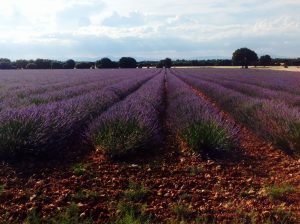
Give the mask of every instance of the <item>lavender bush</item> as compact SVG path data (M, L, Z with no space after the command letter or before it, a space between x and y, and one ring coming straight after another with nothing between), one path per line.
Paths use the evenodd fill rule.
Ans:
M20 109L9 109L1 111L0 116L0 156L6 157L24 154L39 154L43 152L49 152L61 150L66 150L73 137L78 135L85 127L90 120L97 116L107 108L125 96L135 90L154 75L146 73L142 76L127 80L105 88L105 89L97 91L67 100L38 106L33 106Z
M152 146L154 142L158 143L161 136L161 129L159 116L162 109L162 103L164 79L164 74L161 73L146 83L137 91L127 97L122 101L116 104L91 123L87 132L86 135L95 147L102 150L106 155L112 158L120 157L128 155Z
M168 113L176 134L188 144L189 148L199 153L217 153L221 151L226 151L234 149L238 144L238 139L237 137L238 129L229 122L222 118L222 116L212 107L210 103L195 94L191 88L183 82L173 75L169 74L168 76L169 108Z
M298 110L289 106L285 103L272 100L254 98L217 84L205 81L189 76L180 75L181 78L191 85L197 88L213 99L224 109L229 112L241 123L245 124L253 130L260 136L272 142L279 147L286 151L298 154L300 147L300 115Z

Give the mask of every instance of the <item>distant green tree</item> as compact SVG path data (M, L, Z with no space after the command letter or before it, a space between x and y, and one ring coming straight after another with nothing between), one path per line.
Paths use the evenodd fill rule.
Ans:
M63 63L58 61L52 61L51 68L54 69L63 69Z
M164 61L164 67L169 68L173 67L172 66L172 60L170 58L166 58Z
M122 57L119 61L119 67L122 68L135 68L137 67L137 63L135 59L131 57Z
M6 58L0 58L0 69L12 69L12 65L10 60Z
M222 59L224 60L216 60L214 64L216 65L214 66L231 66L232 64L232 60L226 59Z
M19 69L25 69L27 64L30 62L28 60L20 59L19 60L16 60L15 64L16 62L16 67Z
M66 69L74 69L76 64L76 62L72 59L67 60L63 65L63 68Z
M78 62L77 64L76 62L75 68L78 69L90 69L91 68L91 64L88 62Z
M164 60L161 60L157 63L156 68L163 68L164 64Z
M51 69L52 60L46 59L37 59L36 58L35 63L37 67L37 69Z
M103 58L95 62L97 68L113 68L114 66L112 61L108 58Z
M37 69L37 65L34 63L28 63L25 68L28 69Z
M272 59L270 55L264 55L262 56L261 56L259 60L259 64L263 66L267 66L271 65Z
M247 48L241 48L237 50L233 53L232 60L234 65L244 66L242 67L247 68L248 68L249 65L256 65L258 58L257 54L253 51Z

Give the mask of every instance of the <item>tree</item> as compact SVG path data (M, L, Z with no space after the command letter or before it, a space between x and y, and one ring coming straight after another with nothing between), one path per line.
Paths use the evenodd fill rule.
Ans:
M137 63L135 59L131 57L122 57L119 61L119 67L122 68L135 68L137 67Z
M114 66L112 61L108 58L103 58L100 60L96 61L96 67L99 68L113 68L113 66Z
M172 64L172 60L170 58L166 58L164 61L164 66L167 68L171 68Z
M6 58L0 58L0 69L12 69L12 65L10 60Z
M29 62L28 60L20 59L18 61L17 59L15 63L17 68L20 69L25 69L27 65Z
M268 66L271 64L272 60L273 59L269 56L271 55L263 55L265 56L261 56L259 60L259 64L263 66Z
M76 63L75 68L78 69L90 69L91 68L91 64L88 62L78 62L80 63Z
M216 60L215 65L216 66L231 66L232 64L232 60L227 59L224 59L220 60Z
M29 63L26 65L26 69L37 69L37 65L34 63Z
M63 68L66 69L74 69L76 64L76 62L72 59L67 60L63 65Z
M237 65L242 66L246 68L248 68L248 65L256 65L258 58L257 54L253 51L247 48L241 48L237 50L233 53L232 60L234 65Z
M161 60L157 63L156 68L163 68L164 64L164 60Z
M63 63L58 61L52 61L51 68L54 69L63 69Z
M35 63L37 67L37 69L51 69L51 67L52 61L48 59L37 59L36 58Z

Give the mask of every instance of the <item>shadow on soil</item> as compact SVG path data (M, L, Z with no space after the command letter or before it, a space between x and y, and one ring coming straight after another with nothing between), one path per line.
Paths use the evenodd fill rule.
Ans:
M82 162L91 152L93 152L94 148L88 145L84 144L74 143L69 149L62 151L64 152L46 153L38 156L34 155L25 155L17 157L10 159L1 160L0 162L1 166L5 166L10 168L14 170L17 175L22 175L18 177L26 178L31 176L32 174L47 173L51 174L53 172L59 171L63 171L68 169L74 164Z

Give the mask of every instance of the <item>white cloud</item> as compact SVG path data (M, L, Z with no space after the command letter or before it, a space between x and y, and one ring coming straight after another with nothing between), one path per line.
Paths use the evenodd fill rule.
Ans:
M22 47L24 55L43 54L43 52L52 52L47 46L54 49L62 46L66 46L66 53L61 48L57 57L63 57L71 52L75 55L94 55L98 52L100 54L109 55L110 50L116 54L131 51L136 54L151 55L160 55L160 46L162 52L185 56L205 53L211 55L230 55L232 50L239 45L258 47L264 50L274 51L273 47L279 44L298 46L295 41L300 35L300 15L296 9L300 4L299 0L268 0L263 2L256 0L251 1L245 0L234 0L230 1L220 0L205 1L201 0L154 0L150 1L130 0L119 1L113 0L31 0L24 1L17 0L0 0L0 57L4 56L8 52L14 52L14 49ZM300 52L300 48L295 47L287 53L287 47L274 55L296 55L296 51ZM96 51L89 45L91 40L106 43L104 48L101 43L97 46L103 51ZM132 46L137 41L138 47L132 50ZM16 53L15 57L24 57ZM32 51L26 53L26 49ZM203 51L199 50L200 45Z

